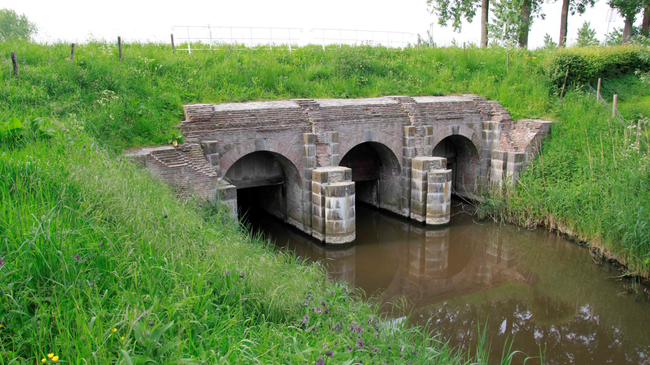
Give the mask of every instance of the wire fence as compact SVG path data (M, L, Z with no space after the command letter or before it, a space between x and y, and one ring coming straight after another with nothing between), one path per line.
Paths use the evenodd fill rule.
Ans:
M607 102L598 91L593 88L589 83L587 87L588 92L596 96L598 103L612 114L612 118L617 121L627 130L634 130L636 133L636 137L639 144L639 152L641 149L641 143L644 143L646 150L650 150L650 138L643 132L644 122L647 123L647 118L641 118L635 122L627 120L619 111L614 109L614 105Z
M325 51L326 46L335 45L342 47L343 45L358 46L362 45L383 46L390 48L404 48L418 42L413 33L375 30L342 29L324 28L312 28L306 35L301 28L261 27L202 26L176 25L172 27L171 41L174 49L180 51L186 51L190 54L194 51L210 51L223 50L224 46L237 47L248 50L282 48L290 50L303 44L320 44Z
M241 27L219 26L174 26L172 29L172 45L176 40L180 46L185 45L186 48L174 48L180 51L186 51L191 54L194 51L213 51L222 49L221 46L227 45L236 46L240 45L252 49L267 48L271 50L275 47L285 47L292 51L292 48L298 46L303 29L299 28L269 27Z

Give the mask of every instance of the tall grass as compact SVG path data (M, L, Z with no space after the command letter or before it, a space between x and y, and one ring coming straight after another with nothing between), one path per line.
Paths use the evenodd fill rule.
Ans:
M510 71L506 72L506 49L407 49L399 51L377 47L347 47L324 50L316 46L302 47L291 52L279 49L253 52L224 48L212 53L172 53L169 46L153 44L132 44L124 46L124 61L119 61L116 45L104 43L91 43L76 46L74 62L69 61L69 44L46 45L2 42L0 46L3 67L10 71L9 51L17 52L20 65L20 80L12 79L10 72L1 72L0 113L9 112L22 118L39 116L59 119L83 126L104 145L120 148L150 144L164 144L181 137L175 127L183 118L181 105L188 103L211 103L300 98L353 98L392 95L437 95L453 93L474 93L499 101L517 117L538 117L546 113L551 102L547 78L543 77L543 52L535 56L529 51L511 51Z
M226 48L214 53L192 54L172 53L168 46L152 44L127 44L123 62L118 60L116 47L105 43L78 45L74 61L69 61L69 46L2 42L0 50L0 119L30 120L39 116L54 133L50 140L31 140L24 144L0 146L0 360L0 364L50 362L55 357L69 363L143 363L148 357L159 363L316 363L320 360L331 363L463 363L461 356L420 330L384 325L372 307L351 297L344 284L328 283L322 270L285 253L274 253L265 243L244 234L219 210L191 200L180 201L167 186L117 158L124 148L150 144L166 144L182 138L174 127L182 120L182 103L283 99L475 93L501 102L516 117L546 117L558 120L540 158L530 168L517 189L488 201L485 207L521 224L562 224L590 240L600 241L634 270L648 273L648 190L647 153L625 155L629 136L621 126L611 125L587 95L571 91L560 101L543 68L548 53L510 50L510 71L505 70L506 49L407 49L401 52L375 47L328 49L307 46L290 53L285 50L246 52ZM620 105L626 114L647 110L643 103L649 95L633 80L621 79L605 84L613 89L637 84ZM11 77L9 51L18 53L20 78Z
M180 201L167 186L130 164L111 157L95 147L84 131L61 130L49 141L34 141L20 149L5 149L0 156L0 196L3 203L0 207L0 325L0 364L49 362L48 353L69 364L144 363L149 359L158 363L242 363L259 364L316 363L321 359L330 363L462 363L460 355L436 340L420 334L419 329L385 325L374 308L353 298L344 283L330 283L317 265L308 265L288 253L276 253L265 243L243 235L225 213L192 200Z
M527 226L545 225L551 228L555 228L589 244L607 257L615 259L625 265L629 274L649 277L650 273L650 160L648 153L649 123L647 117L650 113L650 89L633 76L605 82L605 97L610 99L614 92L621 96L620 108L629 119L626 125L611 117L611 111L597 104L595 96L578 90L568 95L562 102L557 112L559 122L554 124L550 138L545 141L541 155L535 160L522 177L516 189L507 191L502 195L497 194L483 206L485 214L496 213L502 218ZM641 143L637 146L637 131ZM638 130L639 120L641 118L641 130Z

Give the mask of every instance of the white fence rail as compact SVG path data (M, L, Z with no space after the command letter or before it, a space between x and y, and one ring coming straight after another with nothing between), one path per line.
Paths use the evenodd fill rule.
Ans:
M340 29L316 28L311 28L312 40L318 41L324 49L326 45L336 44L340 46L344 45L366 45L383 46L391 48L404 48L411 44L417 43L413 33L388 31L368 30Z
M194 51L213 51L224 45L241 45L251 49L258 48L265 48L272 49L281 45L287 46L289 50L302 44L319 44L325 49L327 45L350 45L354 46L363 45L383 46L391 48L404 48L412 44L416 44L417 40L413 33L372 30L313 28L307 35L303 34L303 29L299 28L267 27L241 27L219 26L191 26L181 25L172 27L172 41L175 45L176 50L189 52L190 54Z
M172 36L174 41L178 41L179 46L185 45L187 48L175 48L181 51L187 51L191 54L192 51L213 51L215 46L227 44L232 45L243 45L250 48L268 46L272 49L274 45L287 45L291 52L292 46L296 47L301 39L302 28L268 27L240 27L218 26L172 26Z

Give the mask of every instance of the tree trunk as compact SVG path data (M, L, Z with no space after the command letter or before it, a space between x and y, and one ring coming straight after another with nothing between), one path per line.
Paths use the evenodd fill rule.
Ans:
M632 29L636 14L630 14L625 17L625 24L622 36L622 43L625 44L629 43L632 35Z
M520 27L519 38L519 48L528 48L528 42L530 27L530 19L532 8L532 0L524 0L522 6L522 23Z
M641 34L647 37L650 37L650 3L649 1L644 10L643 22L642 23L641 30Z
M560 32L559 47L565 47L566 45L567 31L568 17L569 7L570 0L563 0L562 10L561 17L561 23Z
M489 0L482 0L482 5L481 28L481 47L487 47L488 45L488 29L487 24L488 26L489 6Z

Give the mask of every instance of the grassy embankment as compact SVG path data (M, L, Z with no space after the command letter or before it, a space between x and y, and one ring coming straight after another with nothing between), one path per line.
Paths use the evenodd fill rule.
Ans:
M71 363L81 363L83 358L102 363L125 355L145 354L172 363L184 358L210 362L312 363L331 350L336 360L430 363L460 361L446 347L433 341L426 350L418 330L389 329L381 326L376 338L372 307L349 298L343 286L326 283L322 272L240 234L217 213L194 202L178 201L167 187L116 159L123 148L149 144L165 144L180 137L174 127L182 118L182 103L282 99L297 97L360 97L396 94L427 95L450 93L475 93L501 102L516 117L546 117L561 119L567 128L582 117L568 112L586 103L587 96L572 92L560 103L544 71L545 52L511 51L511 71L505 72L505 50L447 49L395 51L369 48L322 51L314 46L295 51L247 52L226 50L210 54L172 54L168 47L157 45L126 45L124 62L117 61L117 49L107 44L79 45L73 62L68 61L69 45L46 46L22 43L1 44L0 113L4 120L16 115L21 121L40 116L55 132L49 141L33 141L18 149L2 144L2 208L0 212L0 288L2 292L0 364L19 358L31 363L52 352ZM20 67L20 79L11 79L9 51L17 51ZM556 130L550 143L559 143L566 133ZM156 340L156 335L173 321L173 325Z

